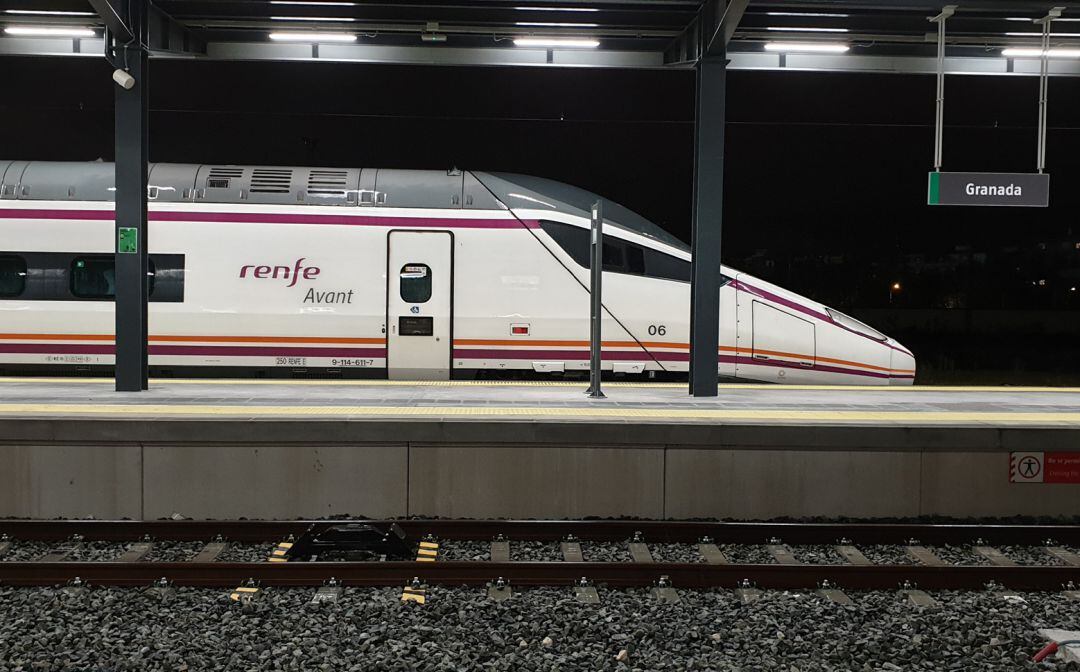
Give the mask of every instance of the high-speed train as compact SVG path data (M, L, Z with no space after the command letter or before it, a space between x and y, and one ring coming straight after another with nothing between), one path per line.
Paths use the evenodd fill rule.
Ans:
M474 376L483 371L558 373L589 369L589 231L591 206L600 196L543 178L488 172L168 164L158 162L149 173L150 365L160 375L194 370L269 375L363 375L396 379L443 379ZM0 161L0 370L92 371L114 364L114 177L111 163ZM720 378L787 383L909 385L916 374L913 354L890 337L831 308L738 271L723 266L717 363ZM604 200L603 368L617 373L650 375L688 371L690 254L687 246L631 210Z

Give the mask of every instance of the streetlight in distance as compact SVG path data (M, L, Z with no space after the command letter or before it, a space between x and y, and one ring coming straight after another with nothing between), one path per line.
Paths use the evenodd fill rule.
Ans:
M894 281L889 288L889 300L890 306L893 302L893 299L895 294L899 293L902 289L902 284L898 281Z

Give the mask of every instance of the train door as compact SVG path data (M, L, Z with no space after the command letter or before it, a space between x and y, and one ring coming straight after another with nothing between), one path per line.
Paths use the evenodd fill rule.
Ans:
M453 235L445 231L391 231L388 236L387 311L387 365L389 379L434 380L448 380L450 376L452 327Z
M759 301L751 300L752 341L751 346L752 365L769 368L759 369L754 377L779 382L798 382L806 371L814 367L816 360L816 337L814 323Z

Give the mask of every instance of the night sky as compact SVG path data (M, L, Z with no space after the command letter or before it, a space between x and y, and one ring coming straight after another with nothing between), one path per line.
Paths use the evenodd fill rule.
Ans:
M1027 383L1080 381L1080 189L1080 78L1051 78L1048 171L1052 174L1050 209L928 207L926 203L926 176L933 160L934 76L732 71L729 92L723 255L725 263L862 317L916 349L923 381ZM692 71L400 66L320 63L221 63L170 60L152 62L151 161L500 170L535 174L574 184L626 205L688 241L692 182L694 77ZM83 160L112 157L112 85L108 66L100 59L2 57L4 80L0 98L1 156L13 159ZM947 79L945 170L1033 172L1038 81L1031 77L951 77Z

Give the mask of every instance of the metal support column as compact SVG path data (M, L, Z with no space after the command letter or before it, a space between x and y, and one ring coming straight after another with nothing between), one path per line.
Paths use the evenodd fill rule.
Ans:
M946 22L955 12L957 5L949 5L944 7L941 13L929 20L937 24L938 32L936 112L935 125L935 139L934 170L940 173L943 163L943 139L944 117L945 83L945 52Z
M696 65L695 171L692 235L692 263L690 337L690 395L713 398L718 392L719 304L721 272L721 236L722 226L726 96L726 47L721 40L713 53L700 59Z
M135 0L124 4L126 19L135 38L129 42L117 44L111 56L117 68L123 70L135 80L130 89L117 85L115 89L115 205L116 237L115 278L116 391L139 391L148 389L148 253L147 224L148 138L148 52L145 45L147 30L146 3Z
M591 217L590 300L590 383L587 393L590 398L604 398L601 388L602 344L602 277L603 255L603 224L602 201L598 201L592 205Z

